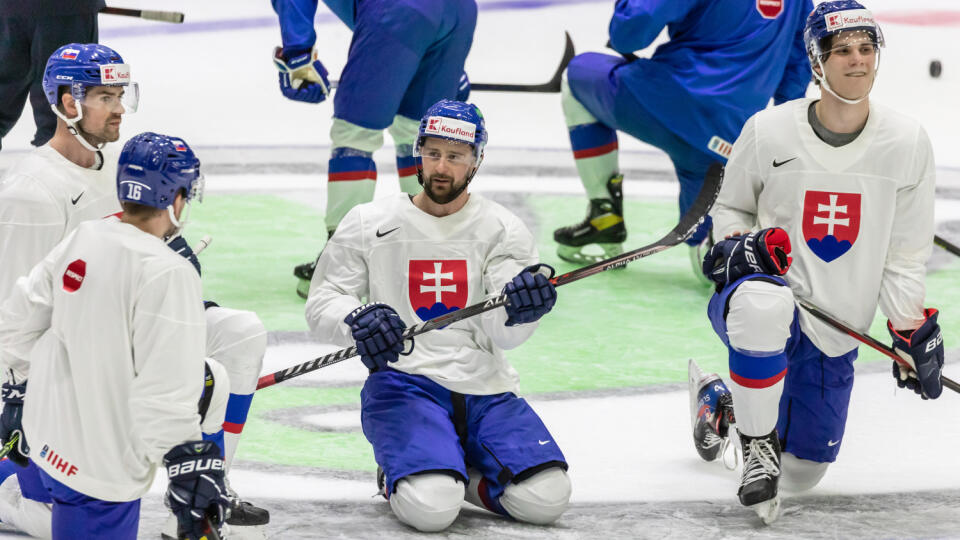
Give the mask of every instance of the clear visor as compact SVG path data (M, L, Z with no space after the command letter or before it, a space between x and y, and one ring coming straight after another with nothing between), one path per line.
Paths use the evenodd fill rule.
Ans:
M819 51L819 55L822 60L825 56L832 55L837 55L843 57L849 56L855 53L865 57L878 57L880 48L884 46L884 40L879 28L876 28L877 33L876 38L872 33L865 30L859 30L844 32L840 34L834 39L831 49L824 51Z
M415 145L413 155L416 157L420 157L424 164L435 164L443 160L449 165L462 167L471 166L476 163L475 151L473 145L454 141L446 139L441 139L426 137L421 144Z
M71 93L75 99L88 108L101 109L120 114L136 112L139 104L139 87L137 83L133 82L123 85L86 87L77 83L71 87Z
M187 194L187 200L191 202L202 202L205 189L205 177L202 172L198 172L197 177L192 182L188 193Z

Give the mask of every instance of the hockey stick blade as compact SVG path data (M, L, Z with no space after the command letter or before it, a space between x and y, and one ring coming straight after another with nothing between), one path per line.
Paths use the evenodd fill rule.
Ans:
M516 92L539 93L556 93L561 91L561 81L563 72L575 55L575 48L569 33L565 31L565 49L560 63L552 78L547 83L532 85L488 83L475 83L471 84L471 91L493 91Z
M98 12L105 14L125 16L141 18L145 20L149 20L179 24L184 22L184 14L180 12L164 11L131 9L127 8L105 7Z
M960 247L947 240L939 235L934 235L934 242L936 245L953 254L953 255L960 256Z
M555 277L550 280L555 286L561 286L603 271L623 266L631 262L664 250L680 243L688 237L705 217L714 203L719 192L723 177L723 166L719 163L714 163L709 169L698 197L679 222L669 233L657 242ZM507 295L500 295L472 305L406 328L403 333L404 340L502 306L507 305ZM288 379L332 365L357 355L357 350L354 345L304 363L260 377L257 386L257 390L263 389Z
M801 299L797 301L801 307L816 318L838 330L863 343L889 357L895 361L901 366L913 371L913 367L891 347L866 334L856 331L810 303ZM960 393L960 384L941 374L941 381L944 387L948 388L956 392Z

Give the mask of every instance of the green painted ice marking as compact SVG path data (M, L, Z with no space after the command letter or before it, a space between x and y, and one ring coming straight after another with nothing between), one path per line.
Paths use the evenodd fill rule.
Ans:
M630 387L686 380L686 359L694 357L705 370L726 373L726 353L707 321L706 306L711 290L698 285L692 274L686 246L679 246L630 264L627 269L605 272L560 288L556 307L529 341L507 355L521 375L521 389L525 394ZM205 296L223 305L256 311L270 330L304 330L303 301L296 296L292 267L313 256L324 240L322 218L312 208L274 196L256 195L218 195L197 206L186 235L193 244L205 233L215 239L210 249L201 255ZM294 407L359 403L359 387L334 389L292 388L281 384L257 394L239 451L239 459L349 470L373 470L373 452L361 433L317 433L264 421L263 412ZM580 198L536 194L525 201L536 217L541 259L562 273L575 267L557 259L551 231L583 217L584 201ZM625 201L629 237L626 250L655 241L672 228L679 217L672 201ZM952 306L960 305L960 288L954 286L960 273L960 260L927 276L928 304L945 309L944 337L949 347L960 342L960 324L950 324ZM888 341L884 320L879 314L869 333L883 342ZM884 357L861 346L860 361L886 361Z

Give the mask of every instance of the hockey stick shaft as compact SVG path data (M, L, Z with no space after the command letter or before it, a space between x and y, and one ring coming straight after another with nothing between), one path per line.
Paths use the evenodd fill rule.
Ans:
M109 7L105 7L98 12L113 15L125 16L141 18L145 20L149 20L179 24L184 22L184 14L180 12L149 10Z
M895 361L901 366L913 371L913 367L891 347L866 334L857 331L846 325L815 306L804 300L797 300L801 307L818 319L838 330L863 343L889 357ZM960 385L946 376L941 375L941 381L944 386L956 392L960 393Z
M960 247L947 240L939 235L934 235L934 243L938 246L955 255L960 257Z
M552 278L551 283L558 287L610 269L619 268L631 262L657 253L680 243L693 233L709 211L719 192L723 176L723 166L716 162L708 171L698 197L681 219L677 226L661 239L654 243ZM407 328L403 333L404 340L424 333L506 305L508 300L506 295L500 295ZM357 350L355 345L304 363L260 377L258 381L257 391L294 377L329 366L357 355Z
M196 249L194 249L194 255L197 256L210 246L212 242L212 237L209 235L204 235L198 243Z

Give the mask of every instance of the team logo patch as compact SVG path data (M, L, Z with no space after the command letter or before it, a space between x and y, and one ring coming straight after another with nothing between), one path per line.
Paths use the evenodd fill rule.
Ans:
M783 0L756 0L756 9L761 15L763 17L767 19L773 19L779 16L783 10Z
M410 260L408 275L410 305L421 320L426 321L465 307L468 297L468 277L466 260Z
M475 142L476 126L472 123L453 118L434 116L427 118L427 124L424 130L424 134L432 134L471 143Z
M187 151L187 147L185 143L183 141L174 139L172 142L175 146L175 150L179 152L183 152Z
M80 288L85 277L86 265L85 261L81 259L77 259L68 265L62 277L62 285L64 290L69 293L75 292Z
M61 59L72 60L76 59L77 55L79 54L79 50L73 49L66 49L61 52Z
M861 210L861 193L837 193L817 191L807 191L804 198L802 229L804 240L813 253L826 262L831 262L846 253L856 241L859 230Z
M712 151L728 159L732 152L732 144L718 136L714 135L711 138L708 143L708 148Z
M130 79L130 75L129 66L126 64L105 64L100 66L101 80L104 84L119 84L128 83Z

